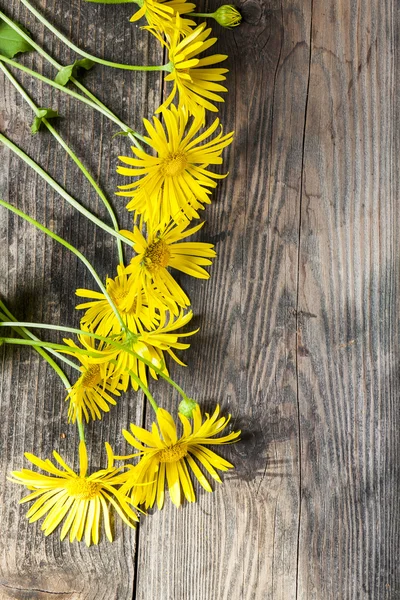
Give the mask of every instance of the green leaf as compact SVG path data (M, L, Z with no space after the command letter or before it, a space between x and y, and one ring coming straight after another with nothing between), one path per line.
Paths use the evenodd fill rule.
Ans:
M58 111L51 109L42 108L38 110L38 113L33 122L31 126L31 132L33 135L37 133L41 126L43 118L47 119L56 118L54 117L59 117Z
M124 136L128 136L135 133L132 129L130 129L126 131L120 131L116 133L112 136L112 139L120 135Z
M8 58L13 58L16 54L26 52L33 51L34 49L24 38L9 25L0 19L0 53ZM22 26L18 23L16 23L21 29L30 36L30 33Z
M76 61L71 65L66 66L61 69L60 70L55 78L55 82L63 86L67 84L71 77L77 77L78 71L79 68L83 68L86 70L90 70L94 66L95 62L87 58L83 58Z

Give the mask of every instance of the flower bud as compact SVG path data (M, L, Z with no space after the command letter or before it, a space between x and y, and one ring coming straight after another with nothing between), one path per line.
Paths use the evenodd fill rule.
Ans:
M178 409L178 412L185 416L185 417L190 418L192 417L193 410L198 406L198 404L195 400L188 398L186 398L180 402Z
M228 28L232 28L237 26L241 24L242 17L239 11L232 5L222 5L212 15L217 22L222 26Z

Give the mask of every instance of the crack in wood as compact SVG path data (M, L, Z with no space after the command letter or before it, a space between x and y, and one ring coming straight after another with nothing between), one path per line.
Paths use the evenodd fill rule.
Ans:
M81 593L75 590L63 592L65 591L56 591L48 590L37 588L25 588L19 587L5 583L0 581L0 586L4 588L14 590L18 592L26 592L43 593L55 595L69 595Z

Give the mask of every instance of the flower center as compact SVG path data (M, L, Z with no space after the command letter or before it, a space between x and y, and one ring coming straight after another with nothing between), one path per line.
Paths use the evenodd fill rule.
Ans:
M94 387L99 383L101 379L100 372L100 366L96 364L90 366L83 375L82 380L82 386L86 388L90 388Z
M162 463L170 463L177 462L188 454L187 443L182 443L180 444L176 444L171 447L168 447L158 452L157 456L159 461Z
M87 479L83 477L77 477L68 482L66 488L69 496L82 500L90 500L98 496L101 488L101 484Z
M154 272L161 268L167 267L169 262L170 256L170 251L167 244L163 240L159 239L149 244L145 252L143 261L146 266L150 272Z
M173 177L179 175L184 172L187 165L187 160L184 152L176 152L168 155L163 161L161 166L162 168L162 174L165 176L169 176Z

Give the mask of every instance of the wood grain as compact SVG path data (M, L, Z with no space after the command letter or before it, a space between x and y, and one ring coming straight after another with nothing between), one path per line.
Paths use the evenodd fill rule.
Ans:
M116 542L111 545L105 542L88 549L82 544L61 543L56 535L45 539L38 524L29 525L25 518L26 508L17 504L24 492L4 479L10 470L22 467L24 450L49 458L54 447L70 462L77 461L75 428L67 425L63 389L56 375L31 351L6 348L3 353L3 380L1 392L2 476L4 491L2 510L3 531L9 531L1 540L2 570L0 588L0 598L34 599L53 598L56 593L71 599L123 599L132 597L135 573L135 532L116 525ZM77 287L93 287L93 279L74 256L19 219L1 210L1 260L2 270L1 293L16 316L25 321L41 321L77 326L79 322L74 292ZM81 250L104 277L114 272L117 260L114 243L84 218L77 214L27 167L1 147L2 183L1 196L56 231ZM112 10L78 1L56 2L49 0L33 3L53 22L77 44L95 54L122 62L155 64L162 59L155 43L149 40L149 36L129 23L129 12ZM126 140L120 137L112 139L118 128L88 107L16 73L16 75L40 106L56 107L64 118L57 120L57 128L100 183L114 204L117 179L115 172L117 156L128 149ZM33 115L8 82L0 83L2 112L2 130L45 168L75 197L97 214L107 217L90 186L47 131L31 137L29 130ZM139 118L154 111L160 95L160 76L119 71L98 67L84 77L85 84L126 122L134 126ZM129 392L112 412L88 428L92 469L104 464L104 441L109 440L121 441L121 429L131 420L140 422L143 406L139 396ZM10 4L1 1L0 6L7 14L28 26L37 41L64 64L70 64L76 57L59 44L16 0ZM20 58L26 64L54 78L55 72L33 53ZM121 210L126 221L121 223L128 227L129 217Z
M76 463L76 435L66 424L62 387L52 371L29 350L2 348L0 423L3 500L0 506L1 540L0 598L26 600L55 598L121 600L400 600L399 545L399 389L398 384L399 238L399 75L400 8L394 0L281 0L248 0L241 5L245 22L233 32L215 26L219 51L229 54L228 95L219 115L226 131L235 129L235 144L225 154L230 176L219 185L199 239L214 241L218 253L209 282L180 280L193 300L194 320L201 329L184 355L188 369L171 365L172 376L209 411L218 402L242 433L242 441L221 451L236 467L211 494L197 490L198 502L176 509L170 503L142 520L136 534L117 526L115 543L91 548L43 537L39 525L29 525L18 502L22 492L6 480L6 473L22 466L24 449L48 457L54 448ZM67 252L3 210L0 214L0 292L20 319L77 324L72 292L92 283L84 268ZM130 7L97 6L80 0L35 0L35 5L78 45L97 55L123 62L156 63L162 60L156 43L128 21ZM0 195L52 228L81 249L104 277L116 267L114 244L73 211L7 150L0 148ZM113 138L115 127L94 112L24 76L17 75L39 104L60 109L58 128L112 198L119 180L115 173L116 157L128 149L125 139ZM95 195L47 132L30 138L31 113L8 83L0 79L0 128L87 206L104 217ZM125 121L135 126L143 116L150 116L165 93L159 76L121 73L97 67L83 78L86 84ZM89 431L92 467L104 462L103 441L117 440L125 451L119 432L129 421L150 423L151 415L138 396L130 394ZM37 41L65 65L75 58L25 12L18 0L0 0L0 9L29 27ZM178 398L161 382L152 388L164 407L174 409ZM32 53L20 59L54 77L52 70ZM129 218L116 198L123 224L129 227ZM219 5L212 1L200 9L213 10Z

